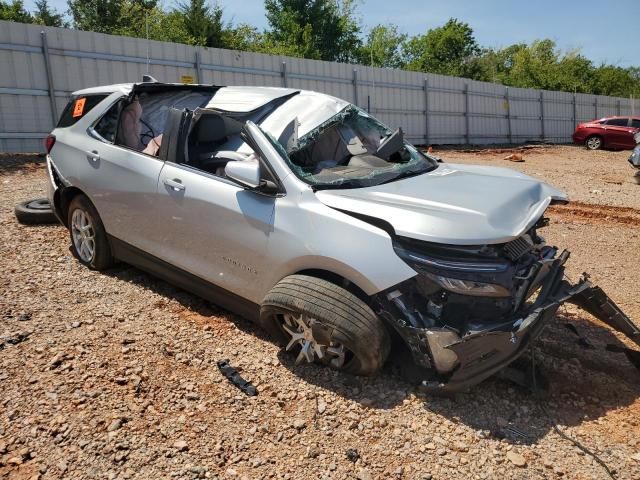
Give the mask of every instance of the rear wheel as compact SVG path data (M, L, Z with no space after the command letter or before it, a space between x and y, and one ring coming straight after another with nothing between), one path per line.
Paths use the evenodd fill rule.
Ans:
M585 145L587 149L592 150L597 150L601 148L602 148L603 144L602 138L600 136L596 135L592 135L585 140Z
M68 213L68 224L73 252L77 259L86 266L95 270L103 270L111 266L113 262L109 244L104 227L97 212L94 207L86 196L79 194L73 198L69 206Z
M296 363L320 363L335 369L361 375L370 375L376 372L383 366L390 349L390 340L385 326L368 305L350 292L325 280L305 275L292 275L279 282L264 299L261 309L260 324L288 350L296 354Z

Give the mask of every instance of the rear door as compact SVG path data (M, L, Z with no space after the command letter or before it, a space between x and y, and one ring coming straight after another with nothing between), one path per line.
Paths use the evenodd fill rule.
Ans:
M151 156L115 143L117 127L121 111L126 101L124 96L115 98L104 114L91 123L83 133L84 137L79 154L77 186L86 192L98 211L108 234L143 250L151 249L154 242L146 233L153 224L154 207L157 195L157 181L163 162L157 157Z

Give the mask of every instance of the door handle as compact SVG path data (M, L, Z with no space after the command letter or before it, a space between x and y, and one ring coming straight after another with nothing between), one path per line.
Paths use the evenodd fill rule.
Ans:
M100 156L97 150L92 150L94 151L87 152L87 158L95 163L96 161L97 163L100 159Z
M170 187L172 190L177 192L185 190L185 186L182 184L181 180L176 178L177 179L164 179L163 182L166 186Z

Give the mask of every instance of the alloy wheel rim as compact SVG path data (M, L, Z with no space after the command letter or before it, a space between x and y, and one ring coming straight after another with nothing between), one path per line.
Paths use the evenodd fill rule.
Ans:
M81 259L86 262L93 260L95 252L95 230L88 214L84 211L80 209L75 209L72 215L71 228L74 247Z
M593 149L597 149L600 146L601 142L599 138L595 137L588 139L588 144L589 148Z
M317 361L337 369L344 367L351 355L350 350L340 343L332 341L324 344L314 337L313 330L313 325L319 322L315 319L301 313L287 313L282 316L282 321L281 326L283 330L288 337L288 343L286 347L286 351L294 351L299 349L296 359L296 365L304 362L311 363Z

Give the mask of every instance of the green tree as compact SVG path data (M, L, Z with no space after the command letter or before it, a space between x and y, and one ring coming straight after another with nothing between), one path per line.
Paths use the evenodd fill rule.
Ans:
M167 12L158 6L151 8L145 8L141 5L135 5L128 9L127 13L128 21L122 23L112 31L113 34L143 38L148 38L152 40L164 41L194 45L198 44L198 40L190 36L184 27L184 22L181 14L176 11Z
M431 29L423 35L414 36L405 43L403 47L407 68L411 70L457 76L468 76L470 68L473 64L473 59L481 51L474 37L472 28L468 24L455 19L449 19L444 26Z
M633 78L633 70L625 69L624 68L610 65L602 65L594 70L591 81L591 87L592 93L600 95L617 96L628 96L636 91L640 91L640 81Z
M519 49L514 53L512 66L509 73L508 82L515 86L526 88L531 88L552 89L557 77L557 66L559 58L555 44L552 40L547 39L535 41L528 47Z
M157 6L157 0L68 0L68 6L74 28L82 30L113 34L122 34L128 31L144 27L144 12L150 11Z
M210 5L206 0L191 0L188 2L179 2L177 10L182 17L183 22L183 26L188 36L195 40L194 44L212 47L224 48L223 37L225 26L222 20L223 12L222 8L217 4Z
M514 59L516 55L522 48L526 48L526 44L515 44L503 49L494 50L490 48L484 49L468 62L469 77L477 80L496 83L501 83L509 85L508 79L514 63Z
M355 4L353 0L265 0L265 6L267 19L271 28L267 33L266 44L270 50L280 53L307 58L335 61L349 61L355 59L361 43L359 36L360 28L355 18Z
M237 26L225 29L222 36L224 48L243 51L268 52L268 46L266 43L265 34L260 32L257 28L247 24L239 24Z
M22 23L33 23L33 17L24 7L24 2L21 0L13 0L11 3L0 0L0 20L4 20Z
M405 66L401 51L402 46L407 38L407 34L399 33L397 25L377 25L371 29L358 53L359 63L376 67L401 68Z
M557 77L554 83L554 88L561 91L586 93L591 90L590 85L594 67L592 62L577 51L570 51L559 59L557 67Z
M63 14L59 13L54 9L50 7L47 0L36 0L35 5L36 8L33 16L35 23L48 26L59 27L67 27L69 23L65 21Z
M618 96L627 96L640 87L640 69L634 67L626 69L609 65L603 65L596 68L591 61L576 50L565 52L560 51L551 39L533 41L530 45L522 44L515 44L500 50L485 49L474 58L475 69L471 69L470 77L479 80L496 82L511 86L572 92L589 93Z

